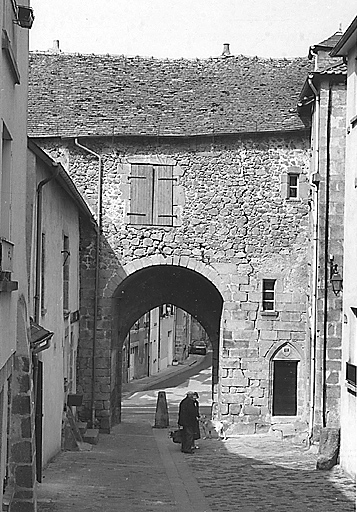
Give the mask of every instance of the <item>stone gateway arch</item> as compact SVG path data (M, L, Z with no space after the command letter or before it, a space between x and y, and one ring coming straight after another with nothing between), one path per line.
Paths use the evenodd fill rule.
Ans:
M217 393L219 352L220 328L223 300L220 290L203 274L214 275L206 266L197 264L194 260L187 260L187 266L173 265L170 260L167 264L142 266L143 268L136 270L125 278L115 291L113 299L113 342L118 345L119 354L125 338L130 328L137 319L148 311L163 304L172 304L188 312L201 323L210 339L213 351L212 364L212 396ZM143 265L150 263L146 260L139 262ZM216 272L215 281L219 281L219 276ZM117 373L120 377L120 366ZM120 378L117 386L120 388Z

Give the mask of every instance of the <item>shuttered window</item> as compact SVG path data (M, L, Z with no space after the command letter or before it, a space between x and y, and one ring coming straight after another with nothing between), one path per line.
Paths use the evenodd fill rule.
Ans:
M173 226L173 182L174 182L172 166L162 165L132 164L131 168L130 183L130 210L128 214L130 217L129 223L135 225L148 225L169 226Z
M288 198L291 199L297 199L298 197L298 193L299 175L297 174L288 174Z

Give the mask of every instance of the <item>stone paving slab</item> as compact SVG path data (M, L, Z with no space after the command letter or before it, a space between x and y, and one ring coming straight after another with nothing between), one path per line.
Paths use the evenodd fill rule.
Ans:
M112 434L101 435L99 443L91 452L61 452L44 472L45 478L38 491L39 503L38 512L50 511L55 512L96 512L100 510L107 512L122 510L140 512L162 511L167 512L177 512L174 495L154 437L151 425L147 422L129 422L115 427Z
M211 508L216 512L288 512L305 512L309 511L320 512L355 512L355 486L353 481L346 476L338 466L329 471L316 471L316 454L293 445L288 441L281 441L271 437L254 435L256 436L242 436L230 439L224 442L217 439L200 441L200 448L193 457L186 459L197 481Z

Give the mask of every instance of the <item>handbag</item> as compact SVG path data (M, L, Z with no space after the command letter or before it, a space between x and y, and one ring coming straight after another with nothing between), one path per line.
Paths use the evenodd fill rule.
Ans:
M182 441L182 430L180 429L178 430L172 431L170 432L170 436L172 439L174 443L181 443Z

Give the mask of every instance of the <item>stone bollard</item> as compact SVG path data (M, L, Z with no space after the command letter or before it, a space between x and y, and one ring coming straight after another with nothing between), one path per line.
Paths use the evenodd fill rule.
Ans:
M340 432L338 428L328 428L326 427L321 429L320 434L320 439L318 455L316 469L323 470L328 470L337 464L338 457L339 453L340 437Z
M161 390L158 394L156 410L155 417L155 423L154 428L167 428L169 425L169 417L167 404L166 397L166 393L162 391Z

